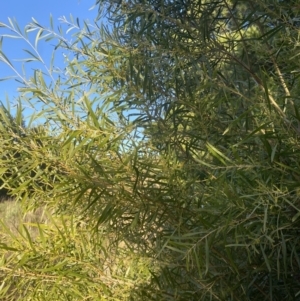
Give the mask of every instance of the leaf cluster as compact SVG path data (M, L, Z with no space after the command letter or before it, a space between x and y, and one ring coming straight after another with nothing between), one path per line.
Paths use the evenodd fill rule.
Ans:
M70 43L62 33L42 26L36 20L24 29L26 33L37 32L35 42L43 36L58 41L57 47L68 51L65 71L56 76L54 67L46 68L44 73L36 69L28 80L23 78L20 99L43 109L30 120L46 119L40 131L29 128L20 133L13 130L13 122L1 127L3 146L1 153L2 180L27 210L44 206L51 212L48 222L30 225L39 231L34 238L26 226L21 224L15 235L3 223L2 263L0 271L4 273L1 290L3 297L20 300L178 300L298 300L300 292L299 272L300 268L299 227L300 214L299 191L299 70L298 56L299 30L297 23L299 8L295 1L140 1L113 1L98 0L99 13L108 17L109 26L84 22L82 28L77 20L63 21L74 34ZM10 25L0 24L21 38L28 39L11 20ZM3 120L8 120L7 111L2 110ZM16 70L3 55L2 60Z

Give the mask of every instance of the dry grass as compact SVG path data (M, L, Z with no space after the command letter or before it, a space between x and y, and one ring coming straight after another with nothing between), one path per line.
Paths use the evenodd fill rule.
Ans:
M24 215L21 204L17 202L11 198L4 198L0 200L0 220L12 231L16 231L21 223L44 223L48 221L44 213L44 209L40 208L33 212L28 212Z

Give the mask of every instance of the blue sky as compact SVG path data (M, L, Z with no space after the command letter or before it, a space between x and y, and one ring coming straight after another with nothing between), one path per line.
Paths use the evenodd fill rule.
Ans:
M52 14L53 21L55 30L61 23L58 19L64 16L69 20L71 13L75 20L78 17L80 21L86 20L93 21L97 15L97 7L91 10L97 0L23 0L22 0L9 0L0 2L0 23L10 24L8 18L15 19L22 30L28 23L32 22L32 16L40 24L45 27L50 27L50 14ZM22 73L22 63L17 59L27 58L30 56L25 53L23 49L30 49L29 45L20 39L13 39L4 37L2 47L3 52L16 67L18 72ZM7 95L12 103L14 103L14 98L17 94L17 89L20 85L14 80L0 81L0 101L5 102L5 95ZM50 41L49 43L43 42L39 43L38 50L46 64L50 62L52 53L54 48L55 42ZM0 60L0 78L2 78L14 75L14 72ZM64 64L62 53L58 53L55 58L55 66L64 69ZM28 78L32 73L32 69L35 68L35 63L24 64L25 72ZM7 34L13 34L4 28L0 27L0 36ZM33 40L37 32L33 32L31 40Z

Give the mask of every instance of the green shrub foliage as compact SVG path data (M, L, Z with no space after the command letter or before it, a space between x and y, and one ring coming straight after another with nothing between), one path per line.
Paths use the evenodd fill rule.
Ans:
M21 78L20 103L35 103L40 110L30 121L43 119L46 123L38 130L25 129L25 135L14 132L11 123L0 128L3 141L1 157L2 180L27 211L46 207L49 217L44 224L21 224L16 234L3 222L2 231L0 278L2 282L0 296L9 300L293 300L300 299L300 244L299 240L300 212L300 163L299 64L298 56L300 7L297 1L214 1L182 0L118 1L96 0L100 17L93 23L63 19L68 32L73 32L72 42L66 39L63 26L56 33L51 18L49 28L41 25L35 20L22 31L13 20L0 26L27 41L27 34L35 32L35 44L30 43L32 59L42 64L45 72L37 70L27 78ZM57 42L54 52L62 48L65 53L66 69L57 76L52 61L49 68L37 52L37 45L43 38ZM16 70L7 56L2 55L2 60ZM16 140L10 139L12 131L17 135ZM11 173L9 177L3 176L7 170Z

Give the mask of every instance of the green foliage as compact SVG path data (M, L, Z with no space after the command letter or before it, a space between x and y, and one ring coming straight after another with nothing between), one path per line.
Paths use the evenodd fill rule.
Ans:
M51 212L46 222L29 224L39 230L33 237L25 225L20 224L17 235L2 223L2 281L1 294L8 300L286 300L297 300L300 294L299 199L299 73L298 51L299 37L299 5L294 1L125 1L117 2L98 0L99 14L107 17L111 25L92 24L63 20L74 33L71 44L64 36L62 27L56 34L50 19L51 28L43 27L35 20L22 32L13 21L0 25L26 41L30 32L36 32L35 42L27 52L33 59L45 64L37 51L37 44L41 38L58 40L57 47L67 51L65 72L56 77L54 66L45 67L45 74L37 69L30 78L21 78L20 100L36 104L42 110L31 118L31 123L43 117L45 125L35 131L29 126L24 135L14 132L17 145L11 140L12 126L1 127L3 145L0 165L2 176L8 168L10 175L4 179L7 188L21 201L25 211L44 206ZM6 55L1 59L18 72Z
M145 270L149 264L147 259L138 258L134 253L119 250L117 254L110 247L110 239L105 232L94 237L84 223L67 216L55 218L49 216L49 223L37 224L21 223L17 233L11 232L3 222L1 232L6 234L2 236L1 248L6 251L1 261L1 269L7 276L1 276L2 286L0 295L2 300L54 300L121 300L130 294L130 290L135 285L147 280L149 276ZM31 227L35 227L37 233L33 238ZM138 281L134 281L138 276Z

